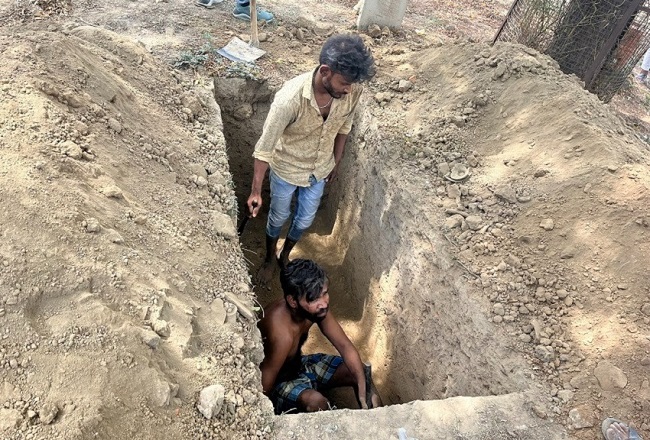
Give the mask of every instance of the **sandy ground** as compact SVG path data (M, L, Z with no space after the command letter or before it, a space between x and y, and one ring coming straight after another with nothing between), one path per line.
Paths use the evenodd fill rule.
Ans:
M199 69L173 69L182 54L219 47L248 28L230 16L231 1L207 11L188 2L83 1L40 2L42 9L20 2L0 5L0 180L0 422L0 434L6 439L167 438L271 438L291 423L273 417L259 382L260 341L251 314L279 293L252 291L248 270L258 265L262 245L258 234L239 245L234 229L243 171L229 165L221 115L213 96L211 76L249 75L216 58ZM412 1L401 32L367 39L379 63L379 76L368 86L366 109L358 125L369 130L356 138L373 147L373 155L360 147L347 157L345 182L359 194L372 191L353 176L378 175L372 201L389 205L380 225L362 217L358 230L337 220L330 236L312 233L296 251L305 256L329 250L328 268L351 264L372 275L364 301L349 296L353 311L343 315L345 329L358 341L380 325L361 353L395 363L407 356L430 376L418 384L395 368L377 375L396 402L470 395L504 395L528 386L538 389L543 399L526 410L541 422L557 424L573 439L598 438L600 420L609 415L634 422L646 438L650 433L650 303L647 279L648 231L648 153L645 128L644 90L636 85L608 106L582 90L576 80L564 76L548 58L516 46L487 44L508 5L487 1L461 7L447 1ZM270 94L283 80L312 67L320 45L328 34L353 30L355 1L319 2L267 1L279 22L264 27L266 55L252 74L266 79ZM426 332L428 320L467 309L470 300L480 334L469 334L463 323L441 327L456 338L456 346ZM393 247L370 243L341 261L350 244L342 240L388 225ZM209 421L195 408L201 389L218 383L224 390L219 414ZM401 300L382 294L395 284L413 293L416 285L433 292L452 284L461 295L447 302L414 293ZM409 328L404 316L413 317L418 353L405 343L402 352L387 350L391 330ZM456 165L468 167L472 176L457 185L444 177ZM334 186L330 198L340 197L339 216L356 202ZM472 367L472 360L489 365L502 358L503 370L496 374ZM239 120L248 137L258 129L245 111ZM516 437L550 438L531 424ZM317 432L322 420L297 419ZM391 256L391 264L376 265L375 255ZM433 438L433 431L412 431L420 439ZM444 273L432 281L426 277L433 267ZM351 423L376 423L367 414ZM455 402L438 408L453 415ZM440 356L439 366L430 367L432 355ZM364 307L377 311L370 323ZM449 371L463 371L466 376L451 378ZM515 414L512 400L503 405Z

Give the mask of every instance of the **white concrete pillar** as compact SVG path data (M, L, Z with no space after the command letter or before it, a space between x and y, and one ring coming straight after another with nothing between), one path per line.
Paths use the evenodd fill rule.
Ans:
M392 29L401 27L403 18L405 14L407 6L407 0L363 0L358 19L357 26L360 29L367 29L369 25L375 24L381 27L387 26Z

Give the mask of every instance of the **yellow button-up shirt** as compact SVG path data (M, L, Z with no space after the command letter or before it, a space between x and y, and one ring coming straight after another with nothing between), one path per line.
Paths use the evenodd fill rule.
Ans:
M362 86L353 83L350 93L332 101L329 115L324 122L314 96L312 81L316 70L301 75L285 83L275 96L263 128L263 132L256 145L253 157L269 164L271 169L283 180L297 186L306 187L310 185L309 180L312 174L318 181L328 176L335 166L334 151L334 140L338 134L347 134L351 131L354 114L362 92Z

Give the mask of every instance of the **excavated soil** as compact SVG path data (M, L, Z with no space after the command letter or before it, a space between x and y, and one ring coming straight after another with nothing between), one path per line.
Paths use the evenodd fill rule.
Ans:
M265 26L267 54L251 72L213 57L203 68L182 70L171 67L183 52L219 47L235 35L246 33L246 24L231 20L227 1L210 11L182 2L86 2L40 2L41 7L20 3L0 6L0 202L0 432L5 439L168 438L396 438L400 426L414 438L598 438L602 418L612 416L635 423L644 437L650 435L650 303L647 279L649 152L639 128L585 91L575 78L564 76L550 58L516 45L487 45L488 31L506 9L501 2L463 7L453 27L449 24L455 8L443 2L410 5L403 31L366 39L378 62L379 74L367 87L338 180L329 186L316 223L291 256L313 258L326 267L332 281L332 310L365 359L371 361L378 386L389 407L366 412L354 410L274 417L260 385L261 342L255 326L255 311L282 294L276 282L268 290L253 289L249 279L263 256L264 217L250 221L240 240L236 235L237 214L249 189L252 149L275 91L283 81L314 66L314 59L327 34L353 29L353 2L271 2L279 23ZM196 408L200 390L215 383L224 386L223 406L216 417L207 421ZM315 330L305 350L334 351ZM470 171L462 182L450 181L451 169ZM352 407L349 394L332 396L339 407Z

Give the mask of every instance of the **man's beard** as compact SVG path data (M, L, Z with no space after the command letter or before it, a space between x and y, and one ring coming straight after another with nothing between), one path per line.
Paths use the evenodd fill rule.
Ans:
M319 310L319 313L322 313L322 316L318 316L318 314L311 313L304 309L298 302L297 307L298 314L303 318L311 321L315 323L319 323L327 316L328 308L322 309Z
M331 96L336 99L340 99L343 95L342 93L336 94L330 83L325 80L322 81L323 86L330 96Z

